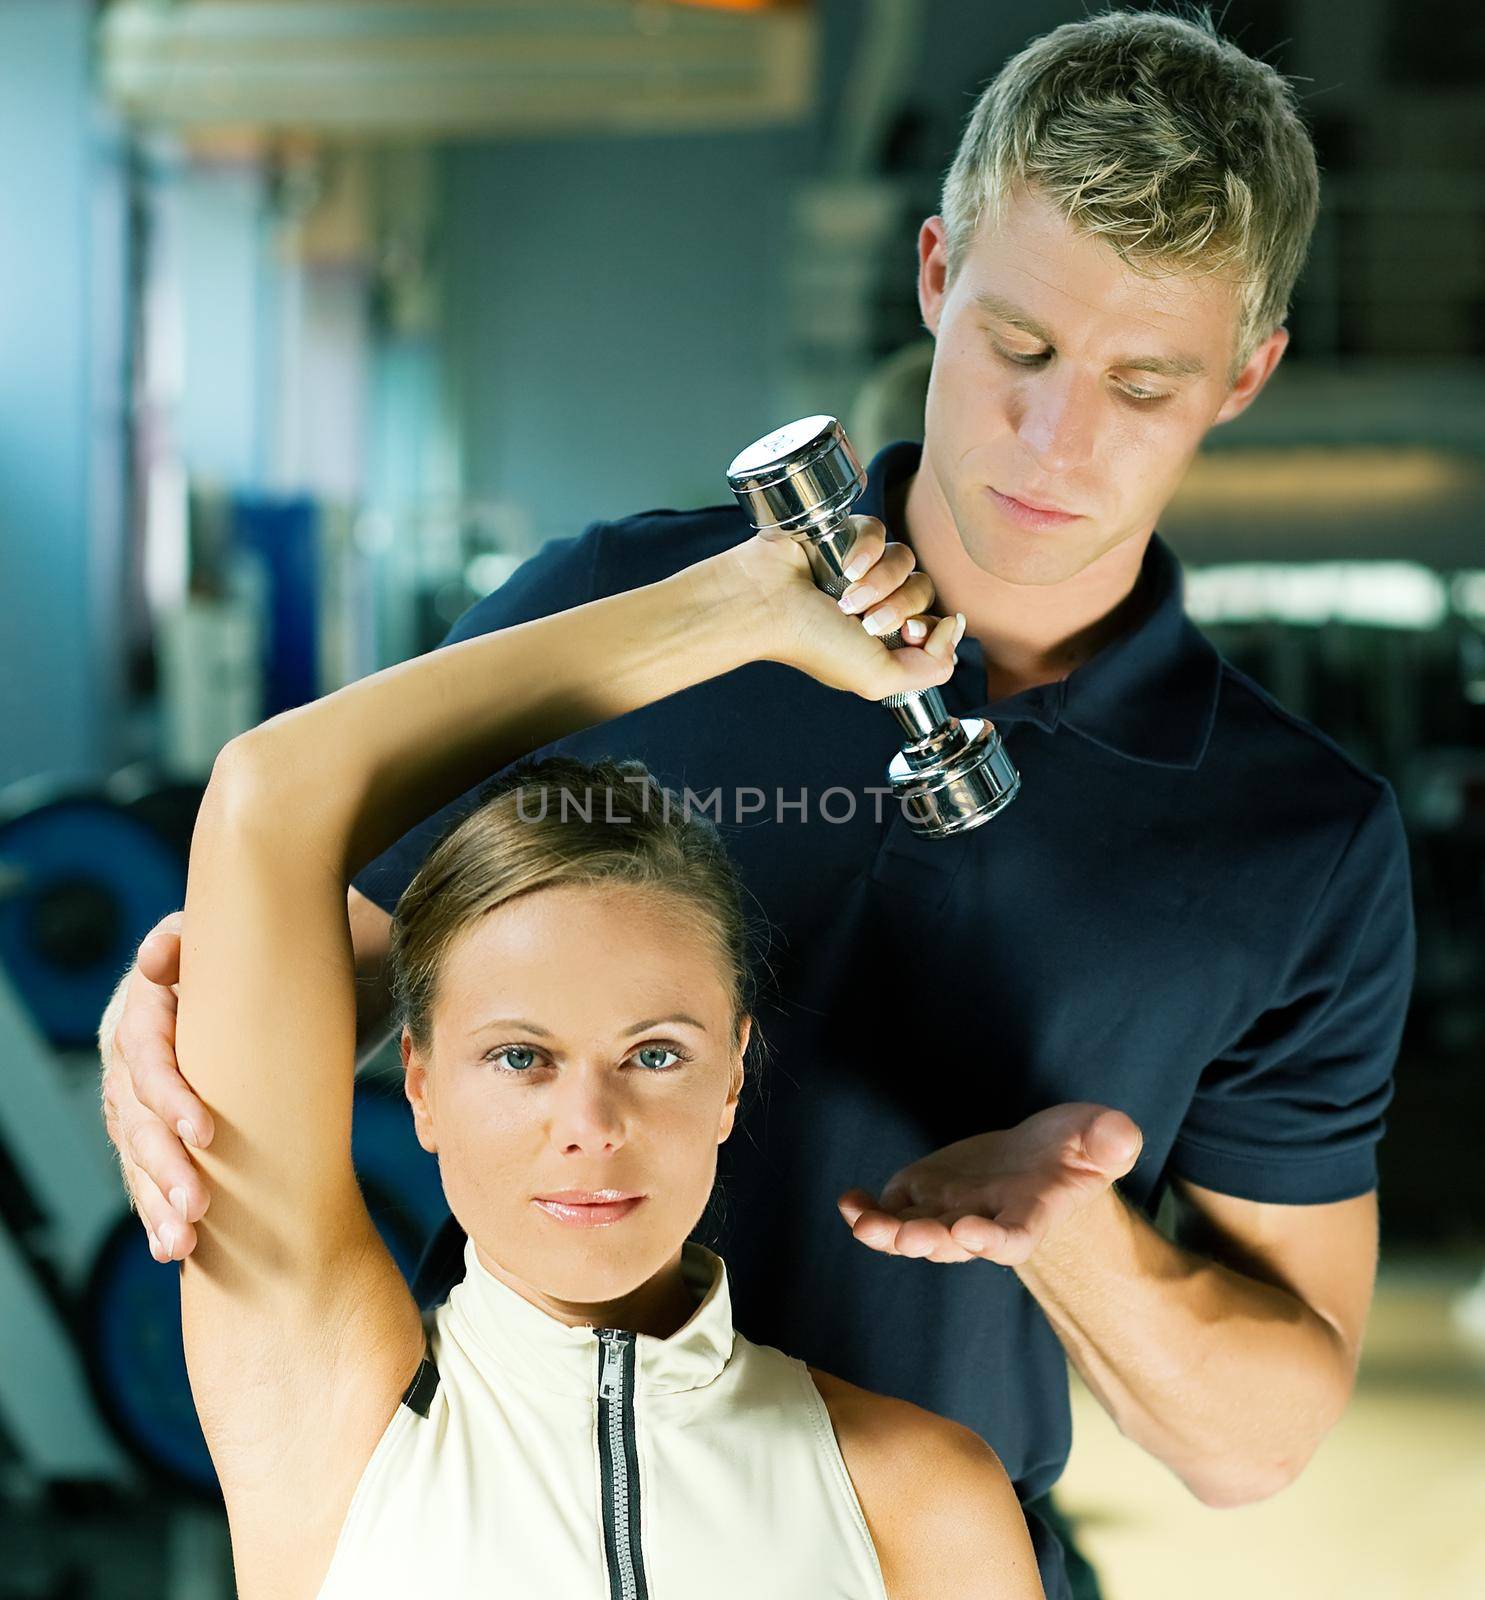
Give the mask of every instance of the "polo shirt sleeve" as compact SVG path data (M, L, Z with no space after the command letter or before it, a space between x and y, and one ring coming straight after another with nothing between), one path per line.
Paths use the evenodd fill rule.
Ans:
M1384 785L1342 852L1310 913L1271 1004L1222 1057L1207 1066L1171 1151L1168 1170L1201 1186L1240 1198L1279 1204L1317 1204L1356 1197L1377 1187L1376 1150L1393 1090L1393 1071L1413 982L1415 946L1408 851L1391 786Z
M604 524L595 522L581 534L550 541L518 568L499 588L469 607L450 628L437 649L581 605L597 597L598 558ZM351 884L390 915L406 887L435 843L471 808L484 782L421 822L355 875Z

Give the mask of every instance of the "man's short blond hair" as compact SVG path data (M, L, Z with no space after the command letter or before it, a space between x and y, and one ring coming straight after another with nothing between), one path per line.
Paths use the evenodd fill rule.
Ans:
M1284 319L1308 249L1320 201L1316 157L1288 79L1220 37L1206 8L1182 15L1150 11L1112 10L1057 27L1015 55L979 96L944 184L941 203L950 278L956 273L983 219L994 225L1012 191L1023 185L1053 203L1079 232L1103 237L1130 268L1146 275L1219 273L1234 282L1240 308L1231 379Z

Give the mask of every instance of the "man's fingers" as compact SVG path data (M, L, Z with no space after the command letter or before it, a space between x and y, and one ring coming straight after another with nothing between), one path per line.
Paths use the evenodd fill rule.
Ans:
M848 1224L852 1224L863 1211L876 1205L876 1199L870 1192L858 1187L846 1191L838 1197L837 1205Z
M954 1236L988 1261L999 1261L1002 1266L1017 1267L1030 1259L1032 1253L1047 1235L1053 1213L1046 1200L1030 1200L1019 1205L1009 1205L993 1219L983 1218L984 1230L976 1230L973 1224L977 1219L966 1218L954 1225Z
M999 1222L981 1215L970 1214L961 1217L954 1222L950 1231L953 1238L976 1256L1003 1264L1017 1264L1008 1259L1008 1254L1020 1249L1025 1240L1019 1231L1014 1234Z
M953 1264L975 1259L975 1254L952 1236L948 1225L957 1214L935 1216L911 1207L910 1214L894 1214L881 1209L865 1190L852 1190L841 1196L837 1204L857 1240L880 1253L929 1260L936 1263Z
M1100 1111L1085 1129L1082 1139L1084 1154L1089 1162L1108 1175L1111 1180L1124 1176L1137 1162L1143 1143L1143 1135L1137 1124L1123 1112L1111 1108Z
M852 1227L853 1236L860 1242L881 1253L948 1264L970 1260L974 1256L951 1237L948 1229L940 1219L924 1216L904 1220L876 1209L865 1209L857 1216Z
M130 1162L147 1176L174 1214L177 1221L193 1223L208 1211L210 1200L208 1187L178 1138L158 1120L141 1111L126 1128L126 1153Z
M137 969L152 983L165 986L179 983L180 934L184 913L177 911L158 922L140 945L136 958Z
M867 1204L858 1200L850 1205L846 1204L846 1196L839 1203L843 1215L851 1227L854 1237L860 1242L885 1253L895 1254L894 1242L899 1225L897 1218L877 1209L873 1203ZM854 1195L860 1196L861 1191L853 1191Z
M1003 1220L976 1215L968 1215L956 1221L951 1230L952 1237L977 1258L1012 1267L1024 1263L1039 1245L1041 1236L1018 1224L1007 1225Z
M209 1111L181 1076L174 1046L174 1007L165 1010L141 997L137 1013L127 1009L117 1032L115 1050L122 1060L133 1098L184 1142L203 1148L210 1144L215 1128ZM122 1103L125 1091L119 1086L114 1095L127 1121L127 1106Z
M128 1175L137 1210L150 1238L152 1256L160 1262L184 1258L194 1250L197 1240L194 1226L180 1216L161 1192L159 1187L143 1167L131 1164Z
M940 1219L933 1217L920 1217L900 1222L894 1243L898 1254L913 1258L947 1259L957 1254L962 1258L966 1255L952 1238L949 1230Z

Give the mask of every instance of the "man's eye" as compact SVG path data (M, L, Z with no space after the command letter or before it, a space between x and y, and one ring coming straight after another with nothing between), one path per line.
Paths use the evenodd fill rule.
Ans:
M1019 365L1035 365L1041 363L1050 355L1050 351L1045 351L1028 354L1011 352L1007 350L997 348L997 353L1007 360Z
M1025 366L1036 366L1046 361L1052 353L1050 350L1028 354L1009 351L996 346L996 353L1005 359L1015 364ZM1144 390L1120 384L1119 392L1132 401L1143 404L1149 404L1170 398L1169 393Z

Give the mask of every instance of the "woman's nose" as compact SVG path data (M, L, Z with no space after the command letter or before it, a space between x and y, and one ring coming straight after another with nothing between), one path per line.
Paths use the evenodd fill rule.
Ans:
M554 1142L564 1150L575 1153L608 1154L620 1148L625 1140L625 1118L621 1092L609 1071L578 1068L569 1070L558 1084L552 1111L552 1134Z

